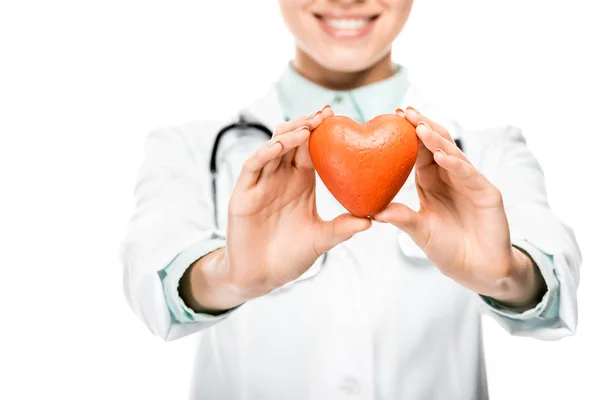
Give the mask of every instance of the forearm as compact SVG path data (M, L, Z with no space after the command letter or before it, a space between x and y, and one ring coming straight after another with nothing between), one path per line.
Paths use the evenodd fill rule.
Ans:
M217 314L237 306L252 298L251 294L247 291L241 289L230 283L226 249L220 248L208 254L194 262L186 271L181 278L179 286L179 293L181 298L188 307L198 313Z
M530 309L536 306L541 300L547 290L547 286L539 269L530 257L524 251L512 246L512 267L509 277L497 282L497 292L491 297L505 307L517 312L522 312Z

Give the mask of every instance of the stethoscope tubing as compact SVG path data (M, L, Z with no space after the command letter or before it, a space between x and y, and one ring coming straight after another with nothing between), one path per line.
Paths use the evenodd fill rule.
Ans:
M211 153L209 168L210 168L213 203L214 218L215 226L218 226L217 182L218 173L217 162L217 155L220 143L223 138L228 132L236 130L255 129L264 134L269 139L272 137L273 133L270 129L263 124L256 122L252 122L246 121L244 117L240 115L237 121L223 127L216 135Z

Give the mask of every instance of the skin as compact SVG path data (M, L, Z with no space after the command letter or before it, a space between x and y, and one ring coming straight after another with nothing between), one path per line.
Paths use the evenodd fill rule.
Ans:
M369 84L392 76L396 72L391 57L391 45L406 23L412 7L413 0L364 1L326 1L280 0L280 9L285 23L296 41L296 57L293 64L297 71L312 81L329 88L337 90L346 90ZM319 26L319 19L314 15L332 16L353 15L368 16L378 16L374 27L370 34L356 39L338 39L326 34Z
M324 119L334 115L328 106L312 115L280 124L272 139L247 160L243 167L229 203L227 246L198 259L187 271L180 282L180 294L185 303L197 312L218 313L265 294L300 276L325 252L371 226L371 220L344 214L331 221L323 221L316 212L315 191L315 172L309 156L307 142L310 134ZM415 176L421 209L417 212L402 204L394 203L373 218L378 221L393 224L408 233L440 271L472 291L491 297L507 307L520 312L535 307L547 289L539 270L528 255L511 245L508 224L501 193L470 162L455 144L445 128L413 109L396 111L415 126L420 142ZM281 13L288 28L296 39L296 57L292 65L302 75L321 86L340 90L351 89L391 77L395 71L391 56L392 43L404 26L411 10L413 0L313 0L280 0ZM357 38L339 38L325 33L316 15L341 16L378 16L369 33Z

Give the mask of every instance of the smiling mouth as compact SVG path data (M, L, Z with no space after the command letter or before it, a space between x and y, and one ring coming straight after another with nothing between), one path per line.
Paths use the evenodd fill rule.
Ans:
M366 17L362 16L354 16L336 17L317 14L313 15L318 19L321 26L324 31L331 36L338 38L357 38L366 35L372 28L379 15L370 16Z

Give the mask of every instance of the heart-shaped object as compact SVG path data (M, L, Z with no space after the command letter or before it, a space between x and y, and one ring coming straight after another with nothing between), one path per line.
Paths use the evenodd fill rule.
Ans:
M365 217L374 215L386 208L397 194L406 181L416 161L419 147L415 127L403 117L392 114L385 114L376 117L364 124L358 123L348 117L340 116L333 116L326 119L312 132L309 141L310 156L317 172L325 185L337 200L352 214L359 217Z

